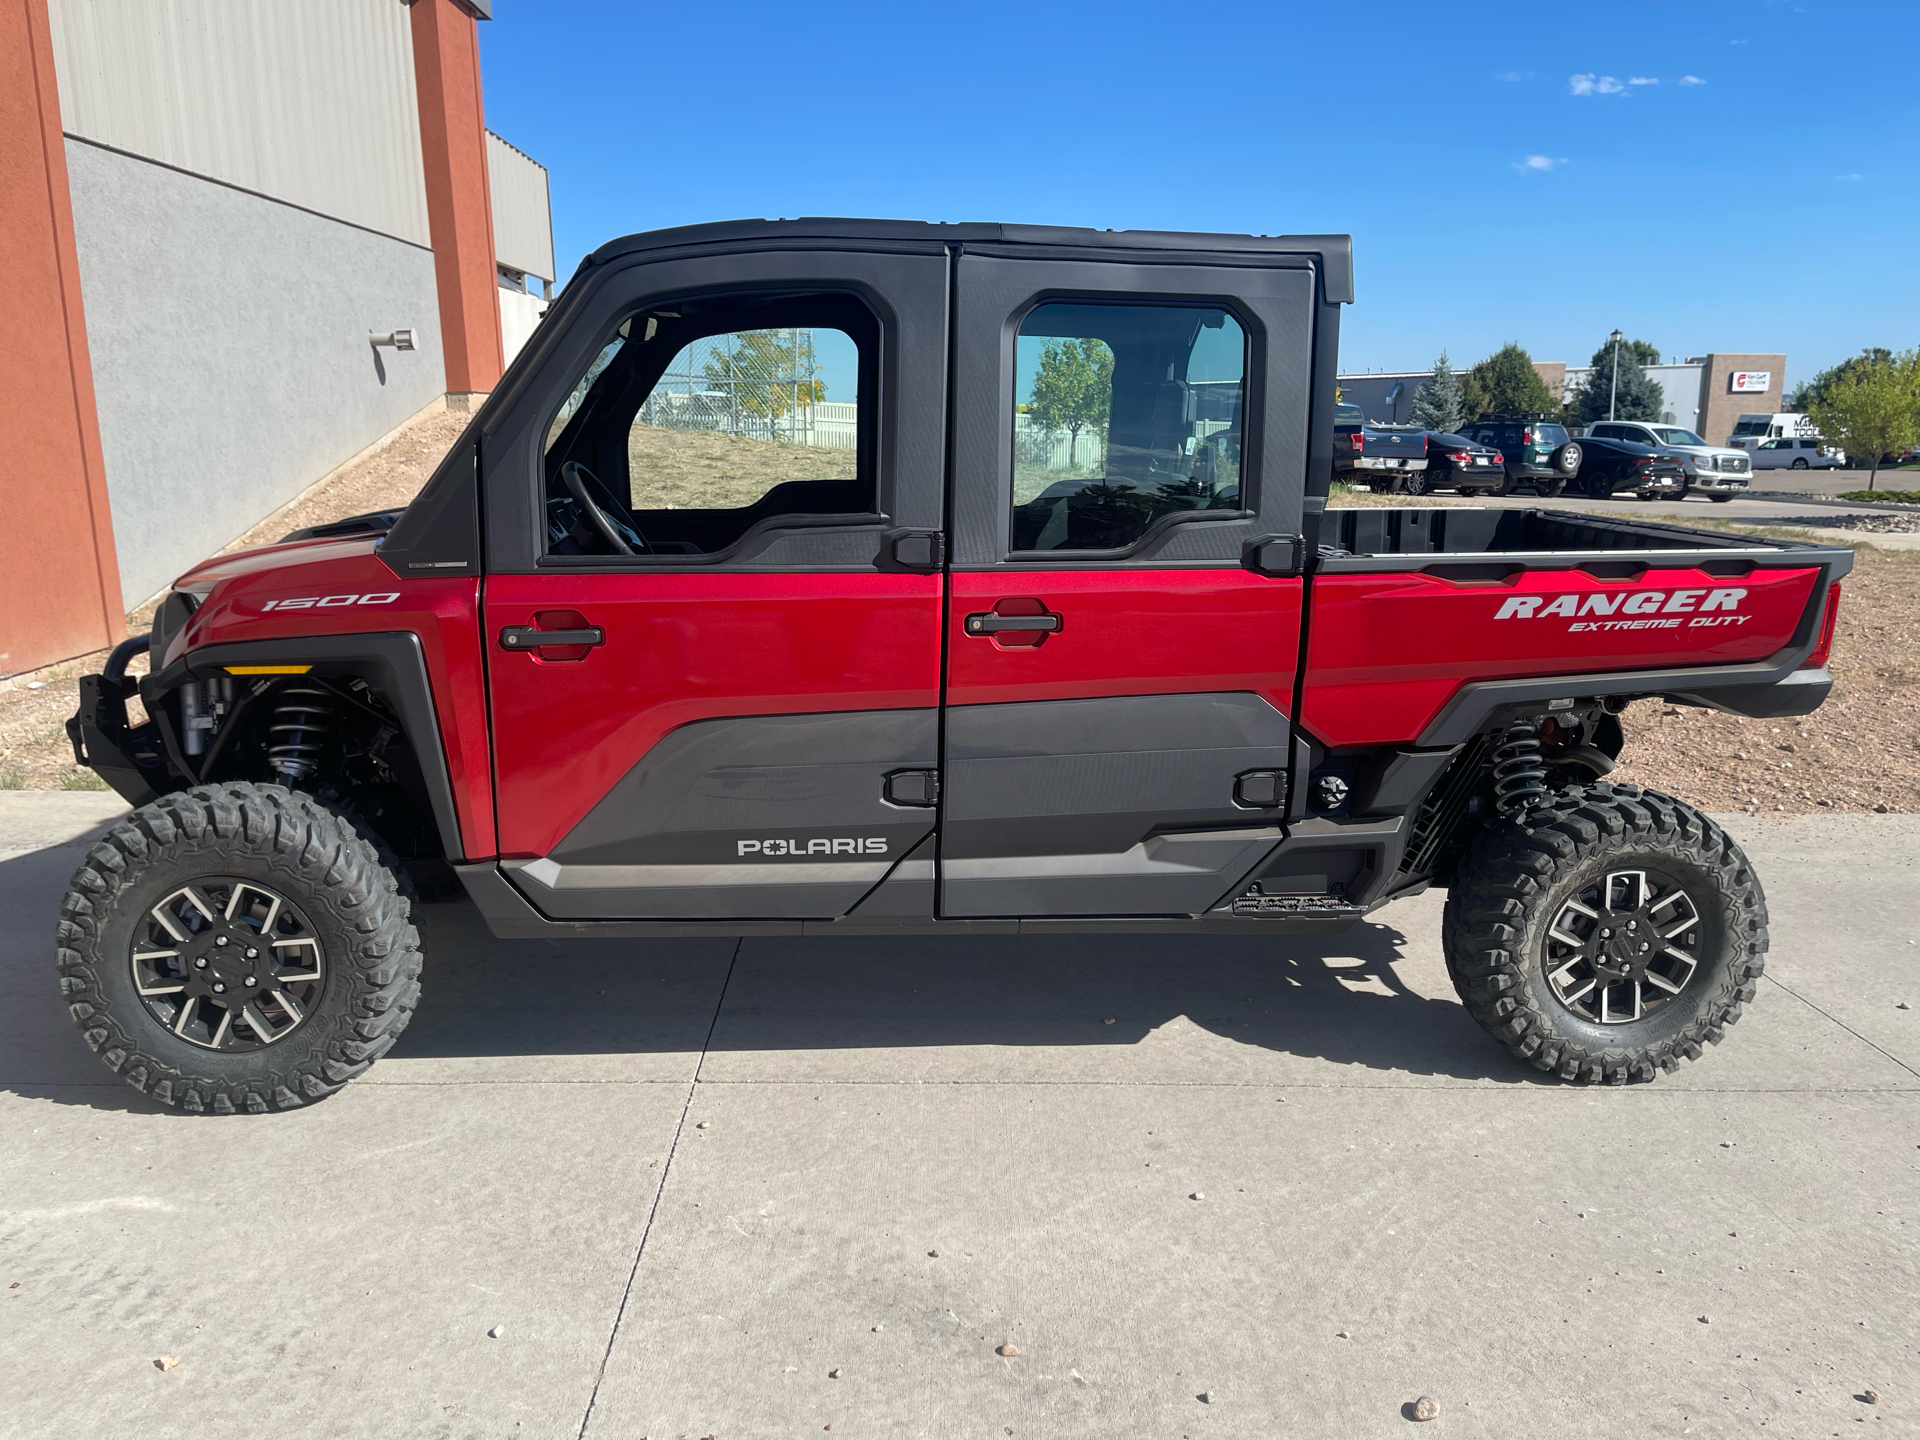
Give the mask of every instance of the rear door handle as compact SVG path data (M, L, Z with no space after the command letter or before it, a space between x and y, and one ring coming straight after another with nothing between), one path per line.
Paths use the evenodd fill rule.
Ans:
M604 631L598 627L578 629L546 630L531 626L504 627L500 633L499 641L503 649L522 652L549 646L601 646L605 640Z

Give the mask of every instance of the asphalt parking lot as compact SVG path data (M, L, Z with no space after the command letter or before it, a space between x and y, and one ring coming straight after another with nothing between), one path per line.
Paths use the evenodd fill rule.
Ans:
M1464 1017L1439 961L1439 896L1403 901L1332 941L1148 938L498 942L462 901L423 907L428 956L424 1007L395 1053L336 1098L294 1114L200 1118L163 1112L101 1069L62 1013L49 960L55 905L85 843L122 806L110 794L0 793L0 1174L0 1435L42 1437L847 1436L1718 1435L1920 1433L1920 1007L1920 816L1730 819L1768 884L1774 947L1758 1004L1707 1059L1651 1086L1595 1091L1544 1082L1512 1063ZM1437 1422L1414 1427L1402 1408L1424 1393L1439 1402Z

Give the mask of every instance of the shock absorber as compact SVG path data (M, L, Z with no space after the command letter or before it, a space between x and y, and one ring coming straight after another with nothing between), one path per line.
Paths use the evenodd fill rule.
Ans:
M1493 755L1494 802L1502 815L1513 816L1536 804L1545 796L1547 768L1543 758L1537 722L1527 719L1517 719L1509 724Z
M274 712L274 722L269 728L269 761L281 782L289 788L317 770L322 749L322 738L330 730L331 696L328 691L311 684L293 683L279 692Z

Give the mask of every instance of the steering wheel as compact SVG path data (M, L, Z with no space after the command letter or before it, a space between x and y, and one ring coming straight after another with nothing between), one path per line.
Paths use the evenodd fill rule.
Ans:
M649 549L645 539L636 528L609 514L589 493L589 485L603 497L613 509L619 509L618 503L593 473L580 463L568 461L561 468L561 478L570 495L592 527L617 555L632 555ZM624 529L638 544L638 552L623 534Z

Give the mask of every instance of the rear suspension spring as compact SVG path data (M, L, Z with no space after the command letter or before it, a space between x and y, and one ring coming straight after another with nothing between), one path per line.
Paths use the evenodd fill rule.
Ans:
M1495 804L1502 815L1513 816L1536 804L1545 797L1547 769L1542 753L1538 725L1533 720L1519 719L1509 724L1494 753L1492 766Z
M278 778L289 787L317 771L322 750L322 738L329 732L332 698L327 690L311 684L293 684L280 691L274 711L274 722L269 728L268 759Z

